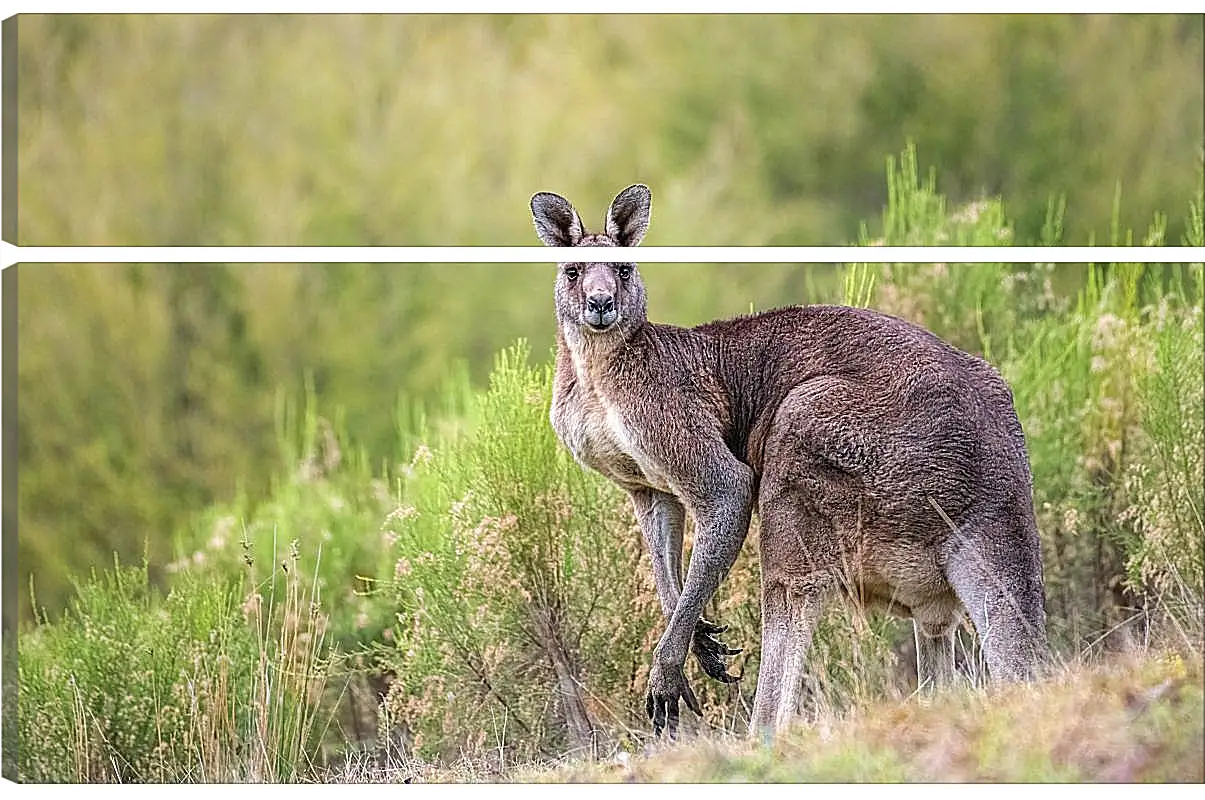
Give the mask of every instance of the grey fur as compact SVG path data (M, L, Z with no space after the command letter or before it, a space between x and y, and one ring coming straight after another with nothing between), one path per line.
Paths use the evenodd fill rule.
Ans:
M652 558L657 592L668 624L653 653L646 706L656 732L677 727L679 700L700 711L682 668L691 651L709 676L731 682L722 658L736 653L716 638L723 630L700 616L743 545L754 506L761 520L762 654L751 732L780 729L797 711L806 653L826 603L840 595L914 620L921 685L946 683L953 674L953 632L966 608L980 637L994 679L1024 679L1037 673L1046 651L1043 579L1025 441L1006 383L988 363L953 348L919 326L871 310L821 305L785 308L686 329L648 322L644 288L635 264L560 263L554 292L559 333L550 422L573 456L628 491ZM531 203L537 233L547 245L615 246L639 244L649 225L650 195L639 184L621 192L609 209L602 234L587 233L571 204L555 194L537 193ZM681 580L682 530L686 511L696 520L696 536L685 578Z

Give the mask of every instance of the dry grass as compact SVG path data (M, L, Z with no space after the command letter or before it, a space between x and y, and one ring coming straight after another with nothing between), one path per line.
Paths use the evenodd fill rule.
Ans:
M1144 782L1200 782L1205 779L1202 661L1200 654L1159 653L1104 664L1064 666L1045 682L989 690L955 689L932 698L878 703L838 717L823 717L813 725L795 727L771 743L728 737L700 737L635 754L619 753L597 762L513 766L504 772L477 770L469 760L445 770L414 762L368 771L343 771L331 780L405 780L409 782Z

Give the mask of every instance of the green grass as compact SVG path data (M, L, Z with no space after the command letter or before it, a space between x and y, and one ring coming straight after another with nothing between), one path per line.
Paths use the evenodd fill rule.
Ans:
M48 620L20 635L18 656L17 773L22 782L161 782L290 781L312 773L322 694L330 665L324 639L327 619L300 570L295 548L277 565L268 562L269 577L261 581L182 572L166 597L150 587L145 569L116 567L78 583L76 598L62 619Z

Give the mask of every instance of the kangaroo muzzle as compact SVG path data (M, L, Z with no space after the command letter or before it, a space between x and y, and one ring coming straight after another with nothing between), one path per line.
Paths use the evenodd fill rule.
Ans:
M604 330L614 323L618 316L614 301L614 296L610 294L596 293L587 297L584 318L586 323L596 330Z

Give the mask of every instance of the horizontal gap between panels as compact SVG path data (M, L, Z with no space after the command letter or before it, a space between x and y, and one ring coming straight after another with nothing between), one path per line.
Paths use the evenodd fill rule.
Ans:
M526 263L582 261L664 263L971 263L1113 263L1128 262L1165 263L1205 260L1205 248L1165 247L733 247L673 246L627 248L595 247L563 248L533 247L18 247L4 243L3 266L21 263Z

